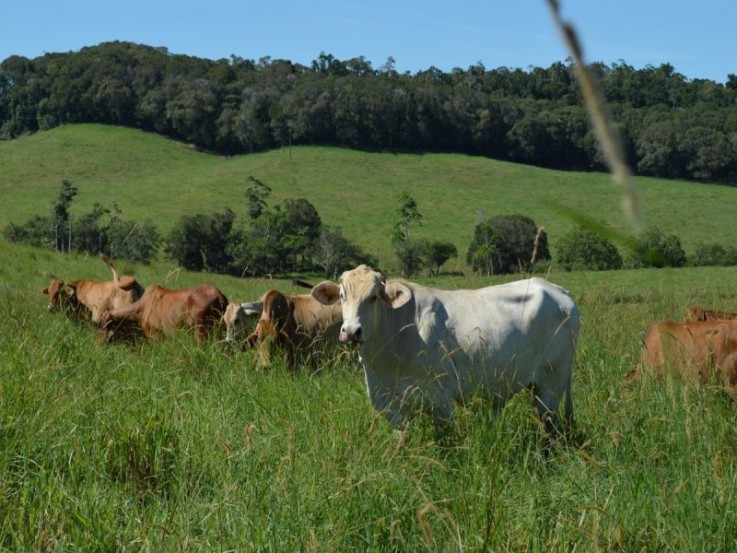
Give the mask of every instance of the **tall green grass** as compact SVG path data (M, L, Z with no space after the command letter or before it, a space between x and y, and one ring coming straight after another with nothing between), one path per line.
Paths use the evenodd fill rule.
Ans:
M496 417L480 402L455 412L450 443L438 444L426 421L416 421L402 440L369 406L360 369L351 359L324 365L320 371L291 374L278 359L269 370L259 369L254 354L227 350L215 341L199 344L186 335L135 344L98 344L95 330L46 312L41 290L49 276L107 278L107 268L97 259L51 254L0 242L0 473L0 546L3 550L280 551L572 551L621 550L728 551L737 548L734 527L737 485L737 420L735 408L718 389L687 388L675 382L648 383L629 389L622 386L622 375L637 363L644 329L655 318L681 316L687 303L734 309L735 269L552 274L549 278L568 287L580 305L583 329L573 374L578 440L557 447L548 455L529 400L520 394ZM124 268L145 283L167 281L173 287L211 281L233 296L256 297L274 282L241 280L204 274L173 273L165 263ZM431 282L447 288L483 285L482 279L455 277Z
M34 215L48 213L61 178L68 178L81 192L72 205L73 217L90 211L96 201L107 207L116 202L126 218L140 220L151 218L166 233L181 215L216 211L228 207L245 217L245 190L252 175L272 188L272 205L286 198L306 198L316 207L325 225L342 227L345 236L379 257L381 267L396 273L397 266L390 240L401 194L408 191L417 202L424 224L413 231L417 237L455 243L460 255L445 267L452 271L467 270L464 259L476 224L483 218L499 214L523 213L547 230L554 256L559 239L574 226L570 211L583 214L619 233L631 233L620 207L621 191L608 174L555 171L463 155L367 153L337 148L303 146L230 158L199 152L186 145L133 129L95 125L72 125L0 143L0 224L21 223ZM699 242L728 243L728 237L737 234L737 222L732 207L737 199L737 188L639 177L634 182L644 208L646 223L656 224L668 234L677 234L689 254Z

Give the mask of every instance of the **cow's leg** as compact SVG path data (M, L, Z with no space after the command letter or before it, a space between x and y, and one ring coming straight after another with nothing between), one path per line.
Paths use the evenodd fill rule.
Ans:
M557 410L559 398L550 390L541 390L536 386L532 386L532 403L537 411L541 421L544 423L545 429L548 435L554 437L560 433L560 418Z
M258 332L253 332L243 341L242 346L242 351L246 351L250 349L257 343L258 339Z

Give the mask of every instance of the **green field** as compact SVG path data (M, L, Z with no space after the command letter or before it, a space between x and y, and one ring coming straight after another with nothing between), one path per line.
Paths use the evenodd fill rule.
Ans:
M622 192L607 174L560 172L464 155L367 153L335 148L304 146L230 158L199 152L189 146L129 128L77 124L0 143L0 223L22 223L35 214L48 214L60 180L67 177L81 192L72 205L72 215L89 212L96 201L107 207L116 202L126 218L137 220L152 218L165 233L182 214L209 213L228 207L245 216L245 192L249 175L272 187L272 205L284 199L304 197L316 207L325 225L342 227L345 236L377 256L384 269L396 270L390 240L402 192L408 192L416 199L424 224L416 230L416 236L455 243L460 257L447 265L447 270L468 270L463 261L478 220L498 214L523 213L547 230L554 257L557 240L572 228L570 209L583 214L612 229L628 235L632 227L620 208ZM700 242L730 243L727 237L737 235L737 188L639 177L635 181L647 223L657 224L666 234L677 234L688 254Z
M733 551L737 546L737 419L735 408L718 389L692 389L674 382L646 383L629 390L622 385L622 375L636 364L645 327L655 318L680 317L689 303L734 310L737 267L552 274L549 278L569 288L580 306L583 332L573 373L578 439L545 455L540 430L526 397L519 395L496 417L481 403L456 410L450 443L440 446L421 419L412 425L407 438L399 443L389 425L370 409L360 369L348 358L324 365L319 372L290 375L280 361L267 370L257 368L254 354L224 350L220 343L198 344L187 335L132 345L98 345L95 331L46 312L42 288L51 276L107 278L107 268L98 259L40 251L0 242L0 487L0 549L10 551L598 551ZM289 283L186 273L163 262L146 267L121 265L145 284L155 281L179 288L204 281L217 284L232 298L254 298L273 285L288 287ZM444 287L475 286L503 280L448 276L434 283Z
M622 376L638 363L644 330L657 318L681 318L689 304L737 312L737 267L564 273L552 268L549 279L568 288L580 306L582 326L574 373L577 437L546 454L537 420L526 396L518 395L497 417L482 403L456 410L448 443L439 444L423 419L415 422L401 442L369 405L360 368L348 353L313 372L290 374L279 359L270 369L258 368L254 352L232 351L215 342L200 344L185 335L135 344L98 344L96 330L48 313L41 290L51 277L109 279L109 270L99 259L32 249L0 241L0 525L0 551L533 551L737 551L737 410L718 388L691 388L673 380L623 387ZM182 214L241 207L249 174L273 187L273 198L307 197L328 225L341 226L347 236L385 260L392 259L389 241L397 199L406 189L418 202L427 236L454 242L463 257L479 214L524 213L548 229L554 253L556 239L573 224L559 207L581 212L625 234L631 230L619 207L620 191L604 174L564 173L457 155L397 155L305 146L225 160L155 136L127 129L84 125L57 129L0 144L0 224L48 212L59 179L68 178L82 191L73 207L80 214L97 202L117 202L127 219L154 218L164 231ZM734 188L652 179L635 179L649 221L680 237L687 252L700 241L727 243L735 235ZM235 301L254 300L270 287L292 288L287 280L247 279L182 271L172 261L160 260L148 266L117 262L118 271L177 289L208 281ZM512 276L485 278L467 274L420 280L444 288L476 287L511 280Z

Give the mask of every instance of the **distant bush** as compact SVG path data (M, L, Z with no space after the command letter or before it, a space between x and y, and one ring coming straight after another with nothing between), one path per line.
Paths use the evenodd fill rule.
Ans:
M122 216L122 212L114 202L111 209L104 208L97 202L92 211L77 218L72 225L72 234L71 247L78 252L96 255L104 252L112 258L123 259L136 263L148 264L156 258L162 238L155 224L150 219L142 223L131 220L125 220Z
M227 239L233 226L235 215L233 211L227 208L222 212L210 215L200 214L181 216L165 239L164 252L169 258L177 261L180 266L188 270L197 271L228 272L232 259L227 249Z
M129 220L119 221L117 225L108 229L108 250L110 257L123 259L136 263L149 264L157 255L162 239L161 235L152 220L148 219L141 223Z
M621 269L623 262L622 258L616 247L602 234L588 228L578 227L561 239L558 248L558 260L561 266L567 271L590 270L612 270Z
M8 241L16 243L23 243L32 246L42 248L52 248L54 244L53 221L51 217L37 215L22 224L9 223L4 229L4 236Z
M625 266L631 268L642 268L683 267L686 263L686 255L681 245L680 239L675 235L666 235L657 227L652 226L645 230L636 240L636 246L626 258Z
M322 268L324 276L329 279L337 279L342 272L361 264L366 264L373 267L378 266L378 259L371 255L366 253L359 247L345 238L340 227L333 229L322 227L315 252L315 261Z
M540 230L531 218L518 214L496 216L478 224L474 230L474 235L466 257L466 262L475 272L487 275L530 271L535 262L550 259L547 234L541 227Z
M436 241L426 243L424 253L423 251L424 264L428 269L431 276L437 276L440 272L441 267L452 258L457 258L458 254L457 248L453 243Z
M700 243L696 247L694 253L690 259L690 264L694 266L732 266L737 265L737 247L733 246L725 246L721 244L714 243L710 244Z
M62 181L60 198L53 203L53 216L35 216L22 224L11 223L4 228L4 237L9 241L27 244L36 247L52 249L64 252L74 251L94 255L104 253L111 257L139 263L147 264L156 258L161 241L161 237L154 223L149 220L142 223L123 219L122 213L115 203L109 210L96 203L90 212L73 219L68 210L72 195L67 194L72 185L67 181Z

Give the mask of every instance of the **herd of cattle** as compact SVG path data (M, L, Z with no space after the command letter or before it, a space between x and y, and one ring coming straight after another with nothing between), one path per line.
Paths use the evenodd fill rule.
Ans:
M144 289L132 276L119 277L110 259L102 257L112 272L113 281L76 280L68 283L56 278L42 292L48 296L48 310L63 310L72 318L91 321L97 327L101 341L169 334L182 327L192 328L199 341L225 330L225 342L238 343L245 349L258 348L262 363L268 365L273 347L283 351L291 368L295 370L310 359L343 343L357 348L370 402L394 427L402 427L418 409L440 423L450 417L453 406L481 393L487 397L495 409L501 409L508 399L525 388L531 392L532 403L549 433L556 434L560 425L560 407L566 428L573 424L572 367L580 327L578 307L566 290L539 277L471 290L440 290L398 280L391 280L363 265L342 274L339 283L325 281L313 287L301 280L294 283L311 288L310 294L285 293L271 288L257 302L231 303L219 289L205 284L183 290L170 290L153 283ZM683 322L659 321L647 331L640 366L624 376L628 382L640 379L644 371L660 377L667 367L698 378L701 383L719 382L734 398L737 379L737 314L691 309Z

